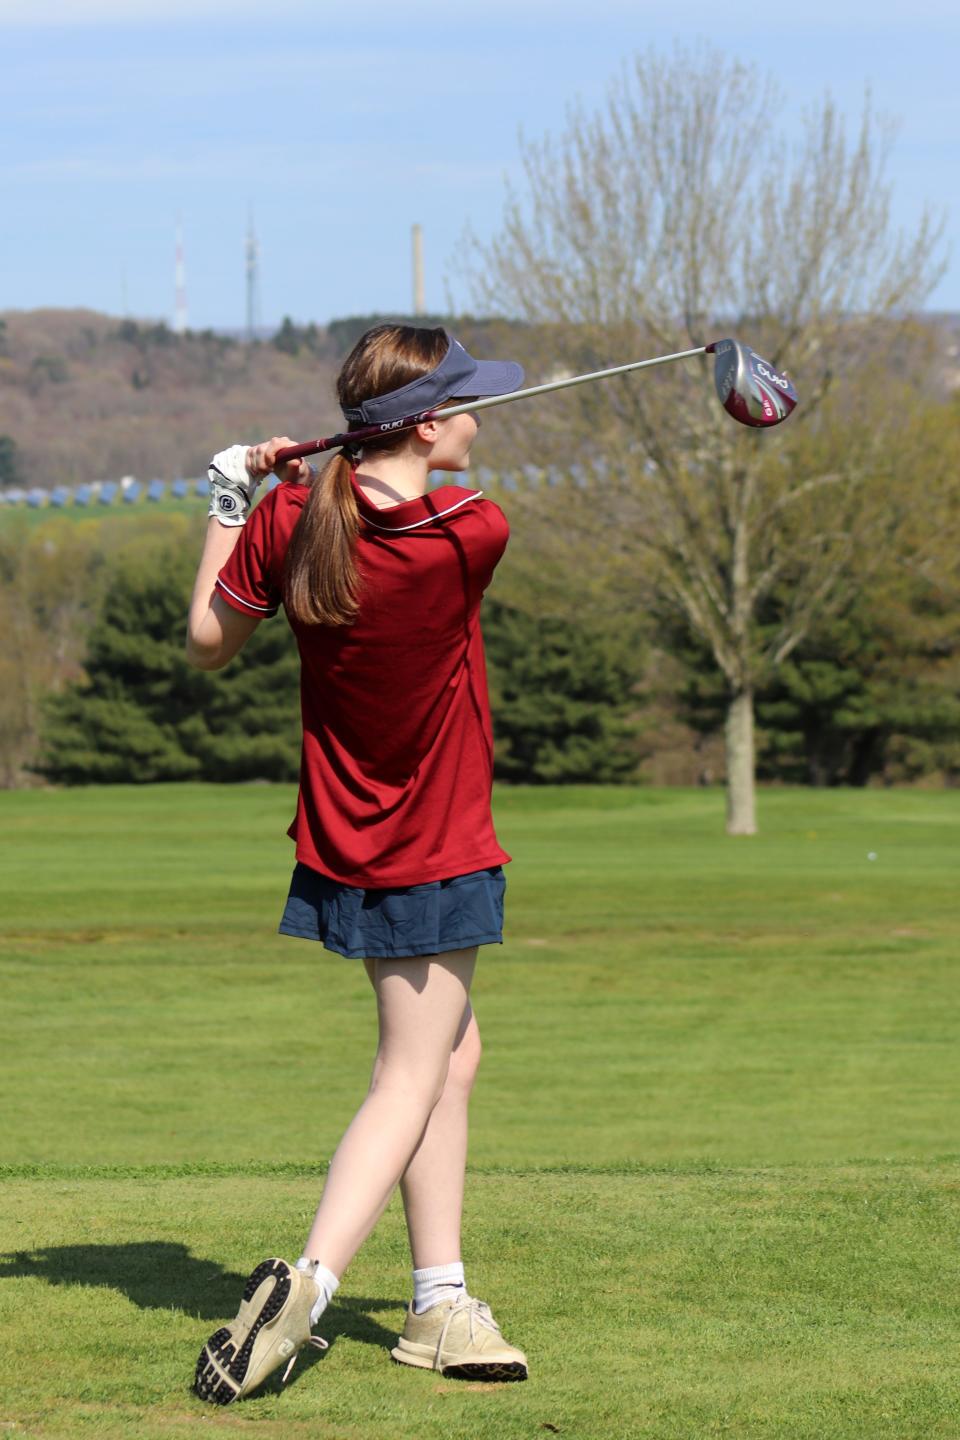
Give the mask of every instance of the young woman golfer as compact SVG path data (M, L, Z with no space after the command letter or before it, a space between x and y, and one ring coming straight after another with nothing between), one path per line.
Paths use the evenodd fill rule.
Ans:
M376 995L379 1040L369 1091L333 1156L314 1222L295 1266L275 1257L259 1264L247 1281L236 1320L212 1334L199 1356L194 1387L202 1398L223 1405L249 1393L306 1344L326 1345L310 1332L400 1183L412 1254L414 1294L393 1357L400 1362L465 1378L526 1379L526 1356L505 1341L487 1305L466 1290L460 1240L469 1097L480 1056L480 1038L469 995L479 945L501 941L505 854L491 822L492 738L478 610L509 535L504 514L476 490L451 485L427 493L429 471L465 472L478 425L466 414L427 422L333 458L316 478L305 462L289 462L277 487L250 513L252 494L288 438L225 451L211 464L211 517L190 611L187 657L200 668L216 670L231 660L261 620L284 608L301 651L303 746L298 811L290 829L297 861L280 931L363 961ZM443 330L381 325L360 339L338 378L338 398L350 428L393 421L450 402L509 393L523 381L519 364L475 360Z

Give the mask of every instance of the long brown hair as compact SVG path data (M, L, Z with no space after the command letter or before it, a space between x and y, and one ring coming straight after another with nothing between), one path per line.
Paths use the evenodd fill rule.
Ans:
M350 457L338 452L311 483L310 493L290 541L285 563L284 600L289 616L307 624L345 625L354 621L359 605L360 584L355 555L360 516L351 479L353 467ZM344 363L337 380L337 396L342 407L355 408L368 399L387 394L434 370L443 358L450 342L445 330L386 324L370 329L359 340ZM401 448L410 437L403 432L364 444L364 451L383 453Z

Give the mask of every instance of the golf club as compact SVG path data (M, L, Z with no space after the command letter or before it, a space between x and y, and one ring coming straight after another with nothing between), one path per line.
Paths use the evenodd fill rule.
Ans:
M787 418L797 403L797 393L790 380L775 369L748 346L729 338L699 347L540 385L458 405L423 411L397 420L363 427L281 449L276 456L276 465L300 458L412 428L430 419L445 419L607 378L704 354L715 354L715 381L718 395L727 413L742 424L752 427L770 427Z

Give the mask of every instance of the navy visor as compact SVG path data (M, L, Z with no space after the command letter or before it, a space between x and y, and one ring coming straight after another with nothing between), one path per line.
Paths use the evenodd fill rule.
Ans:
M434 370L387 394L367 400L358 407L343 410L344 417L351 426L388 423L433 409L444 401L461 396L480 399L509 393L519 388L524 378L523 368L515 362L501 361L479 361L473 358L457 340L452 338L444 358Z

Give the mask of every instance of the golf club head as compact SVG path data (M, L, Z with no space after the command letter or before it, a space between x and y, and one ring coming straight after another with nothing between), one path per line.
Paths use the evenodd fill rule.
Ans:
M707 352L715 354L715 380L718 396L725 409L737 421L750 427L766 427L778 424L790 415L798 400L796 390L788 378L773 367L748 346L730 338L706 346Z

